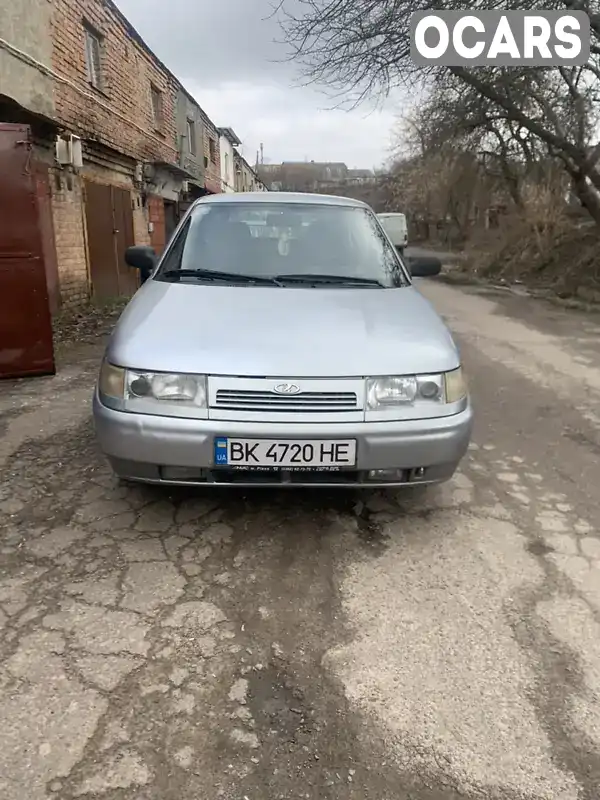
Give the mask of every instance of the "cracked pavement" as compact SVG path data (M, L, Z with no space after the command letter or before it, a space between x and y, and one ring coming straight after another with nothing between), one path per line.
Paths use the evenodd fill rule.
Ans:
M448 322L461 347L477 413L473 445L454 481L436 488L381 492L178 489L119 485L94 447L90 395L104 343L70 348L56 377L0 383L0 800L65 800L100 797L110 800L268 800L306 798L333 800L598 800L600 790L600 320L512 296L427 282L419 285Z

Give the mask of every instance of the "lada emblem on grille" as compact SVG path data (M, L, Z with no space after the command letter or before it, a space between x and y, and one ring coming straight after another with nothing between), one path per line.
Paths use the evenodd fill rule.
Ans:
M282 383L275 386L273 390L275 393L287 395L293 395L297 394L301 391L299 386L295 384L291 383Z

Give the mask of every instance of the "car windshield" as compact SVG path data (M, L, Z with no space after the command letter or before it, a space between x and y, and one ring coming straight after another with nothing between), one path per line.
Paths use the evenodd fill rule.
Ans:
M374 214L368 208L342 205L290 203L246 203L237 201L200 204L192 212L167 253L154 279L167 281L244 283L249 277L265 286L308 285L323 287L346 286L350 288L388 288L409 285L398 256L383 233ZM208 275L212 270L220 276Z

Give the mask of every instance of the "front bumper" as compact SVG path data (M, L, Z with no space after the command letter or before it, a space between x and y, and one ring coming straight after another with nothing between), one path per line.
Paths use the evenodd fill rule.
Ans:
M126 479L152 483L195 485L240 485L381 486L436 483L450 479L469 446L474 414L470 404L460 413L441 418L387 422L289 424L270 422L232 422L178 418L126 413L105 407L95 393L93 406L96 434L101 449L118 475ZM357 439L357 467L351 472L288 472L284 471L256 472L215 469L213 455L213 439L219 436L277 439L332 439L353 438Z

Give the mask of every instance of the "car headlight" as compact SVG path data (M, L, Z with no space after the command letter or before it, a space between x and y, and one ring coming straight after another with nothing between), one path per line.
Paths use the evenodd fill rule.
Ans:
M163 402L182 404L187 404L202 408L206 407L206 380L204 376L174 373L151 373L126 370L125 400L152 400Z
M104 361L101 369L99 381L99 391L104 400L117 401L117 407L123 410L141 413L173 415L178 416L196 416L199 410L207 410L207 385L206 376L176 373L150 372L121 368Z
M368 378L367 383L367 405L370 410L383 410L389 407L396 407L426 402L441 403L452 403L457 402L466 396L467 391L461 368L452 371L452 372L436 374L419 375L390 376L375 378Z
M98 384L99 392L105 397L120 400L124 400L125 382L125 369L115 366L105 360L102 362Z
M467 396L468 392L467 382L461 366L453 371L445 373L444 377L445 387L446 403L452 403L457 402Z

